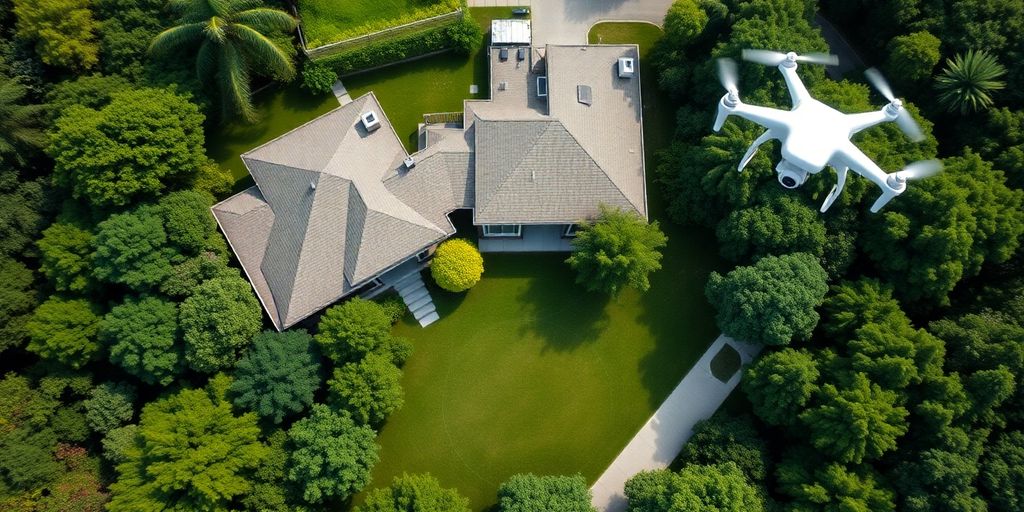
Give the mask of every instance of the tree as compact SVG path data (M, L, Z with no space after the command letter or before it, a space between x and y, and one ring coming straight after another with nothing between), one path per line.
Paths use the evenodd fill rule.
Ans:
M985 512L988 508L983 498L979 495L976 483L979 475L980 460L988 431L968 431L954 426L943 433L941 446L922 450L907 457L892 471L892 481L898 492L900 509L912 512Z
M18 36L27 40L35 40L37 52L44 63L55 66L70 68L74 70L89 69L98 62L98 48L95 37L98 27L87 4L76 0L14 0L14 12L17 18L17 30Z
M1024 509L1024 433L1017 431L1011 431L1000 434L993 444L987 448L981 469L980 482L991 498L989 502L993 511L1000 512L1009 512Z
M218 277L204 282L180 305L180 324L186 346L185 360L195 371L210 372L233 365L241 349L248 345L251 339L260 331L262 320L260 307L249 283L237 274L229 277Z
M96 340L100 322L95 307L86 300L78 299L63 299L57 296L52 296L37 308L26 326L30 339L27 349L44 358L54 359L73 368L79 368L98 356L100 347Z
M401 384L402 371L393 364L386 356L370 353L357 363L351 362L334 370L333 379L327 382L331 398L339 407L349 412L358 423L374 426L381 425L388 416L404 404L404 394Z
M499 510L503 512L597 512L591 503L592 495L586 481L581 475L567 476L538 476L530 473L514 475L501 485L498 490Z
M0 257L0 281L5 284L0 288L0 353L6 349L20 345L28 336L26 324L31 317L31 313L38 303L37 295L33 287L33 273L22 263L9 258Z
M940 49L941 41L925 29L917 32L895 37L888 43L888 56L886 62L886 69L889 75L898 79L901 84L912 84L930 77L933 70L940 58Z
M430 267L432 276L440 287L452 292L461 292L469 289L478 282L484 270L482 257L477 249L470 241L463 239L450 239L440 244L434 254Z
M138 429L138 425L134 424L131 424L111 429L102 439L103 457L116 466L126 461L129 452L137 444Z
M895 317L890 317L883 323L869 323L857 330L853 338L847 344L850 353L849 365L853 372L863 372L872 381L888 389L897 390L921 383L927 375L942 375L942 368L945 352L943 343L923 329L914 329L905 317Z
M783 426L796 425L798 415L804 410L819 387L818 381L820 374L815 355L805 350L786 349L770 353L762 357L752 366L747 369L742 384L743 389L751 403L755 414L769 424Z
M29 150L37 149L44 146L46 138L40 127L40 118L44 107L40 105L31 105L23 103L28 92L27 88L15 80L0 75L0 158L9 159L21 165L26 163L26 155Z
M169 385L183 368L183 356L176 342L178 338L178 309L175 303L157 296L127 297L123 303L113 307L103 319L100 330L100 338L109 346L111 361L148 384Z
M31 384L26 377L9 373L0 380L0 418L4 419L0 434L0 490L24 490L47 483L55 478L61 470L59 463L53 458L53 449L57 439L49 424L61 402L50 393L46 393Z
M1006 68L999 63L995 57L982 50L977 51L969 50L966 55L958 54L952 59L947 59L945 68L941 74L936 77L936 88L939 92L938 101L946 107L948 111L963 114L987 109L993 104L992 93L1005 87L1005 82L999 79L1006 74Z
M764 204L734 211L717 226L717 236L720 243L719 250L723 256L733 261L755 260L768 255L775 255L796 252L803 252L822 257L826 243L826 230L819 213L804 205L796 198L790 195L776 194Z
M884 323L891 317L903 318L904 314L899 303L893 297L893 288L871 278L863 278L856 281L844 281L832 287L822 306L824 320L822 326L825 332L836 339L847 339L853 336L856 330L868 323Z
M373 353L387 354L397 366L404 362L404 357L399 357L400 361L395 359L395 355L408 356L407 341L393 337L390 333L392 322L391 317L383 306L375 302L356 297L336 306L329 308L321 318L315 338L323 353L337 364L360 361L366 354Z
M210 207L215 200L209 193L195 190L186 190L172 193L162 198L158 204L164 222L164 226L169 242L180 248L186 254L196 254L206 247L208 238L216 232L217 226L215 219L210 211Z
M884 486L885 480L871 470L865 468L851 469L835 462L811 468L806 458L787 457L779 466L777 472L780 491L794 500L789 503L793 510L819 510L823 512L846 512L850 511L891 512L895 509L893 492Z
M885 213L870 217L860 239L864 250L906 301L941 305L948 303L948 294L963 278L978 275L983 264L1005 262L1019 247L1024 228L1024 191L1006 188L1004 174L969 150L965 150L964 156L944 159L945 170L937 176L913 184L903 196L888 207Z
M171 271L171 259L174 255L174 251L166 246L167 237L163 226L164 222L155 208L148 206L144 206L130 212L112 215L98 225L96 235L93 241L94 251L92 260L93 266L93 275L98 279L105 282L123 284L137 291L144 291L158 285Z
M93 389L90 394L90 398L84 401L84 405L86 412L86 419L94 432L104 434L131 421L134 415L134 403L136 396L134 387L125 383L116 383L107 382Z
M260 441L256 415L250 412L236 417L225 395L230 384L230 378L218 374L211 379L206 389L187 389L146 405L141 412L137 441L125 454L125 462L117 466L118 478L110 487L112 498L107 508L110 512L165 509L176 510L227 510L232 500L247 493L251 488L248 476L261 465L269 450Z
M371 470L379 459L374 430L367 426L358 426L346 412L336 413L324 405L314 404L309 416L298 421L289 429L288 436L294 448L289 457L288 479L302 487L302 497L306 502L315 504L331 498L343 500L356 493L369 483Z
M807 410L800 414L799 419L810 429L810 440L814 447L840 462L858 464L865 460L873 460L896 448L898 438L907 432L907 410L898 404L898 395L870 382L864 374L855 374L849 386L840 388L832 384L825 384L819 393L818 406Z
M747 414L734 416L720 410L710 418L699 422L694 426L693 435L683 447L678 460L686 464L699 464L708 465L729 462L735 463L751 483L758 484L767 480L771 464L765 442L755 428L752 417Z
M814 256L804 253L764 257L752 266L736 268L725 276L712 272L706 287L706 295L719 312L716 318L718 326L726 335L749 342L776 345L788 344L792 339L804 339L808 337L820 318L814 308L820 305L828 288L826 283L827 275Z
M661 268L661 249L667 244L667 238L658 226L658 222L648 223L636 214L602 205L597 220L581 226L572 242L573 252L566 262L578 273L576 282L589 290L615 295L627 286L643 291L650 289L649 274Z
M112 75L108 76L96 74L82 76L56 84L47 94L45 107L51 120L56 121L62 114L75 105L100 110L111 102L113 94L131 89L133 84L121 75Z
M0 256L34 256L32 244L37 238L44 225L44 213L47 209L46 197L40 180L28 181L19 180L17 172L0 170ZM0 130L5 129L0 125Z
M251 102L250 76L253 72L289 81L295 72L289 51L267 37L279 32L292 32L297 26L295 19L282 11L261 6L262 2L226 2L212 3L205 0L184 0L171 5L179 15L178 24L162 32L153 39L149 52L159 55L167 55L184 47L198 47L195 54L197 59L196 68L199 79L217 83L225 113L237 112L247 120L255 120L256 112Z
M700 2L696 0L675 0L669 8L664 20L664 26L665 34L672 38L672 44L682 46L690 44L702 34L709 21L708 13L703 10Z
M319 357L312 344L312 337L302 329L279 332L265 331L255 337L249 350L236 366L235 380L231 388L234 404L238 407L256 412L259 416L270 419L277 425L286 417L300 412L313 402L313 395L320 386L320 370Z
M719 465L688 465L676 474L668 470L646 471L636 474L626 482L625 490L630 512L695 512L702 511L713 512L759 512L764 510L764 504L757 491L747 480L735 464L729 462Z
M111 103L98 110L73 105L57 122L48 151L55 159L54 182L70 190L74 198L87 201L95 206L124 206L140 199L156 196L168 188L187 183L201 167L208 163L204 150L203 116L195 105L187 99L168 90L148 88L111 93Z
M328 66L311 60L307 60L303 67L302 78L302 87L315 94L325 94L331 91L333 86L338 80L338 76L336 72Z
M91 265L93 234L73 224L56 222L44 230L41 237L37 243L41 258L40 270L50 281L56 290L61 291L83 292L90 286Z
M383 488L378 488L369 492L363 505L355 508L356 512L402 512L410 510L421 512L469 512L469 500L461 496L456 489L448 489L442 488L440 482L434 477L429 474L404 474L394 478L390 486Z
M1018 376L1024 375L1024 326L1017 325L1000 314L991 312L967 314L957 317L939 319L930 323L928 328L931 333L945 341L948 352L946 363L949 370L965 373L971 373L979 370L994 369L1001 365L1006 366Z
M100 61L102 69L109 74L116 74L127 77L136 82L141 82L147 79L146 72L147 58L146 51L151 41L171 20L166 9L167 2L163 0L93 0L97 17L102 20L100 47Z
M472 16L464 17L459 21L449 26L447 30L447 37L451 47L454 51L463 56L469 56L480 46L483 39L484 33L480 26Z

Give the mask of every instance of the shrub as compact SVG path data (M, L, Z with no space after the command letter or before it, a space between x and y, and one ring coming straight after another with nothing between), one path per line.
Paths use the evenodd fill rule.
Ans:
M365 503L357 508L357 512L401 512L409 510L428 512L459 512L468 511L468 499L460 495L456 489L445 489L434 476L427 474L405 474L395 478L389 487L375 489L368 494Z
M472 16L467 15L459 22L448 27L448 36L450 39L452 47L457 53L468 56L482 44L483 36L483 31L479 25Z
M478 282L484 270L482 257L474 245L466 239L452 239L444 242L437 249L430 267L432 276L440 287L453 292L459 292L467 290Z
M304 66L302 74L303 81L302 86L310 91L314 93L327 93L332 91L333 84L339 79L337 73L328 66L324 64L312 61L307 61Z

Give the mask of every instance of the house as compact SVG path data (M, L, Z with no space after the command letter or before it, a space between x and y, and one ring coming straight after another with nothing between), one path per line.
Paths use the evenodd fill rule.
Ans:
M436 245L456 232L447 215L458 209L471 209L479 230L481 251L569 250L576 223L594 217L601 203L629 210L647 218L640 87L636 45L559 46L549 45L502 58L501 47L490 48L491 100L466 100L460 123L422 125L419 151L409 156L372 91L241 156L256 185L213 206L214 215L277 330L287 328L344 297L387 287L391 273L417 271L415 263L428 257Z

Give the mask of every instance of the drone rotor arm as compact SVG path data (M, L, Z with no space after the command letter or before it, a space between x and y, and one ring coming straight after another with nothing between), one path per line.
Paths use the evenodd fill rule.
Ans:
M886 106L877 111L853 114L848 114L846 117L850 125L850 136L851 136L863 130L885 122L894 122L896 118L889 115L886 111Z
M848 143L837 152L841 162L857 173L873 182L882 190L882 194L871 207L870 212L875 213L893 198L902 193L904 189L895 189L887 183L888 175L879 166L852 143Z
M735 115L751 121L760 125L770 130L775 130L779 133L784 133L788 131L787 124L791 112L786 110L782 110L743 103L738 103L732 110L731 115Z
M785 81L790 94L794 109L803 101L810 98L810 94L802 81L796 72L797 66L788 67L780 65L778 68L781 72Z

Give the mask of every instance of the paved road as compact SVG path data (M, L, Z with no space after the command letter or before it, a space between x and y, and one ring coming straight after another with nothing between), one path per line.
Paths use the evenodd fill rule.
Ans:
M692 434L693 427L698 421L709 418L720 406L739 382L742 372L738 372L725 384L710 373L710 361L727 342L740 352L744 364L751 362L761 348L735 341L721 334L675 389L599 478L592 488L594 505L600 512L622 512L626 510L627 502L623 494L625 481L640 471L665 468L673 461Z
M533 39L534 45L557 44L586 44L588 32L592 25L600 21L618 20L623 21L647 21L661 25L664 17L673 0L481 0L469 0L470 7L503 6L527 6L531 8Z

